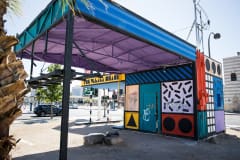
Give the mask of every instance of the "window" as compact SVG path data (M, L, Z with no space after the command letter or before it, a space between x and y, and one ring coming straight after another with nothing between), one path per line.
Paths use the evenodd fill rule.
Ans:
M231 73L231 81L237 81L237 77L236 73Z

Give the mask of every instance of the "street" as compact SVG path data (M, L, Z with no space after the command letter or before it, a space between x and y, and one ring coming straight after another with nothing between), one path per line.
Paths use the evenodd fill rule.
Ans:
M104 121L106 122L107 120L112 121L122 121L123 119L123 108L117 108L114 110L108 108L104 109L104 107L92 106L91 109L91 121L94 122ZM90 118L90 106L79 106L78 109L69 109L69 121L72 122L72 121L79 122L89 122ZM43 123L48 121L49 119L50 121L50 116L38 117L37 116L37 115L29 111L29 107L26 107L24 111L23 109L23 114L13 123L26 123L30 124L35 123ZM54 116L53 119L57 120L61 118L61 116Z
M91 109L92 110L91 119L93 122L96 121L107 121L107 119L117 121L115 120L122 121L124 116L123 113L123 107L114 109L116 110L106 109L104 112L104 107L92 106ZM69 121L86 122L88 122L90 118L90 106L83 106L83 105L78 107L78 109L69 109ZM51 118L48 116L42 117L38 117L33 113L31 113L27 107L23 112L22 116L18 118L19 119L13 123L18 123L22 122L27 123L38 123L42 121L43 122L48 120ZM225 112L225 123L227 128L231 128L240 131L240 114L238 113L233 113ZM54 119L60 119L60 116L55 116Z

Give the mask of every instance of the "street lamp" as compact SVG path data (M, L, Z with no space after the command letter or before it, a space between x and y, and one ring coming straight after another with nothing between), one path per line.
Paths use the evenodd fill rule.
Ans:
M221 34L220 33L216 33L212 32L209 34L208 41L208 48L209 58L211 58L210 47L210 38L212 34L214 38L215 39L220 39L221 38Z

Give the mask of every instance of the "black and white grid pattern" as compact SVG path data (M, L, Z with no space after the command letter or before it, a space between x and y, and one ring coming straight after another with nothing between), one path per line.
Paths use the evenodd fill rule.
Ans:
M207 104L207 120L208 134L211 134L215 132L216 131L215 124L215 120L214 103L213 86L213 76L209 74L206 74L206 88L207 92L209 95L209 100Z

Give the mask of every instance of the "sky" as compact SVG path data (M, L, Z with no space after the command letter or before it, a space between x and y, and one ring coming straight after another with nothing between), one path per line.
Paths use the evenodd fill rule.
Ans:
M207 43L209 34L210 32L219 33L221 34L221 39L216 40L210 37L211 46L210 44L211 53L211 57L221 62L223 58L228 57L236 56L238 51L239 53L240 51L240 0L197 0L205 12L207 17L203 13L203 20L206 22L208 18L210 21L210 26L203 32L204 38L204 53L208 56L208 47ZM194 20L194 13L193 0L113 0L118 3L139 15L161 27L185 40L186 40L191 27ZM8 34L13 35L20 34L36 17L47 5L51 0L20 0L22 13L20 16L16 16L11 13L7 14L5 18L7 21L5 25ZM194 28L188 41L194 45L196 45L195 30ZM27 71L28 71L31 62L24 61L24 64ZM39 70L44 65L39 65L33 70Z

